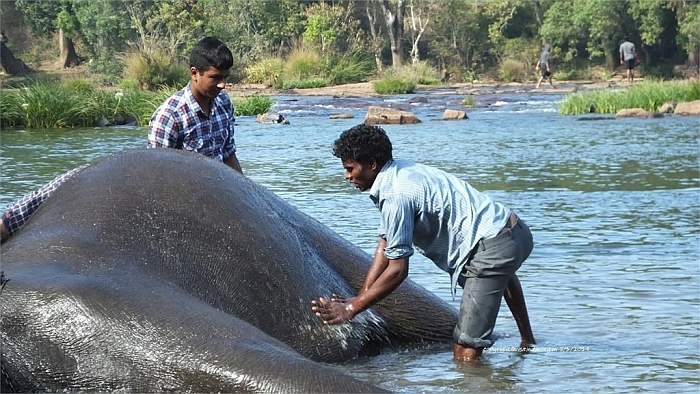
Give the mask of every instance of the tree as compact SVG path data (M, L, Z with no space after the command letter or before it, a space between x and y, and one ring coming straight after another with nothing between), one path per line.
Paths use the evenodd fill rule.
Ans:
M669 6L676 11L678 26L678 30L677 41L682 48L687 52L687 63L694 67L700 67L700 28L700 1L696 0L681 0L670 2Z
M381 25L377 23L378 19L377 10L377 3L369 1L365 1L365 9L371 36L371 45L377 69L379 71L383 70L383 65L381 53L383 45L383 40L381 37Z
M230 0L226 1L216 0L200 0L207 22L204 26L206 34L216 36L228 44L229 48L241 58L246 59L257 59L269 53L276 53L284 54L291 48L292 42L300 37L304 30L305 17L304 12L307 3L294 0Z
M391 46L392 60L392 67L401 67L403 63L403 45L404 27L403 27L405 11L405 5L403 0L396 0L396 9L393 11L389 0L378 0L380 3L384 17Z
M569 1L554 2L545 13L544 22L539 30L541 35L550 42L563 45L568 48L570 56L578 56L580 53L579 49L584 49L589 60L596 61L603 60L608 68L613 69L617 66L619 44L626 31L633 30L634 23L627 12L628 2L616 0L573 0Z
M432 3L430 0L410 0L409 5L409 11L410 18L409 23L412 39L412 48L410 53L412 58L412 63L417 64L420 60L419 43L431 19ZM442 6L439 3L438 6Z
M441 68L445 69L462 70L466 69L468 75L464 77L470 81L474 78L474 70L483 66L488 59L483 55L489 51L488 33L486 27L487 23L479 5L470 0L447 0L440 3L440 7L436 10L432 30L433 34L430 43L430 50L429 55L436 57Z
M78 28L72 9L72 4L70 0L46 1L17 0L15 4L18 10L22 11L29 26L34 34L38 36L57 35L60 49L60 67L63 68L73 67L79 64L79 60L75 50L73 38L77 33Z

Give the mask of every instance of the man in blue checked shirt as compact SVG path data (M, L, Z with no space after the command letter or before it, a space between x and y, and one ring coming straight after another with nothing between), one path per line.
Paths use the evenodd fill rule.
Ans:
M183 149L198 152L223 162L237 171L243 173L236 155L236 147L234 137L234 121L233 104L225 89L226 81L233 63L232 52L217 38L206 37L195 46L189 58L190 68L190 82L182 89L170 97L155 111L150 120L148 138L148 148L161 147Z
M164 102L154 113L149 124L148 147L164 147L194 151L223 162L235 170L242 173L241 167L236 155L236 147L234 137L234 118L232 101L224 89L233 61L232 53L220 40L207 36L196 44L190 56L190 81L187 85ZM16 202L8 206L1 218L0 229L0 242L4 242L22 227L31 215L60 185L85 166L84 165L59 176L35 191L28 193Z
M362 191L369 191L369 197L380 211L379 240L371 266L357 297L347 297L334 294L330 300L321 298L312 301L312 311L327 324L335 324L347 321L393 292L408 276L409 259L417 249L451 276L453 295L458 285L463 288L459 317L454 333L454 356L457 361L472 361L478 359L484 350L494 343L492 336L502 297L506 300L520 331L522 349L535 344L522 289L516 271L530 254L533 247L532 235L526 223L508 208L475 189L468 183L438 169L404 160L392 158L392 144L383 129L375 126L361 124L343 132L334 144L333 154L340 159L345 170L345 178Z

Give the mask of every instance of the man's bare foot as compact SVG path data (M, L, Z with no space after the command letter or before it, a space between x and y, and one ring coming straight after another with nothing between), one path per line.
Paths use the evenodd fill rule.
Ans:
M478 360L481 356L484 348L476 348L466 347L455 343L454 348L454 356L455 360L461 361L470 362Z

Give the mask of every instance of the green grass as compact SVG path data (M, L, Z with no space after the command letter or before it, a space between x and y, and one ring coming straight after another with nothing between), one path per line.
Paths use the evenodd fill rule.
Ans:
M272 100L270 97L257 95L234 99L234 111L236 116L251 116L263 114L269 111L272 105Z
M293 79L286 79L282 81L280 88L285 89L304 89L325 87L329 85L328 81L324 78L316 77L317 78Z
M648 111L655 111L663 104L667 102L686 102L700 99L700 80L670 81L663 81L657 80L635 83L625 90L613 90L609 89L577 92L567 95L558 106L558 112L562 114L574 115L588 113L613 114L624 108L641 108Z
M462 103L463 106L470 108L474 108L476 107L476 103L474 97L471 95L466 95L463 100Z
M399 77L388 77L373 82L373 90L378 94L409 94L414 92L416 87L416 83L411 80Z

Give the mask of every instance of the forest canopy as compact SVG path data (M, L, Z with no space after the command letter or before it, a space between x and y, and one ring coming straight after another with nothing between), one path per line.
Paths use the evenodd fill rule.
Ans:
M619 65L619 46L626 35L635 44L649 72L663 77L672 76L675 66L698 67L700 45L700 0L343 0L331 1L289 0L168 0L122 1L58 0L52 1L17 0L0 2L3 38L8 48L30 66L52 58L63 68L87 62L95 72L121 74L128 54L159 55L175 62L185 62L192 45L203 36L217 36L234 51L239 71L266 58L286 58L301 48L317 52L335 64L360 59L369 62L376 71L408 64L426 63L439 70L448 70L451 75L466 80L480 74L493 74L504 62L515 61L528 67L534 66L545 42L554 46L553 57L559 68L574 69L601 67L612 70Z

